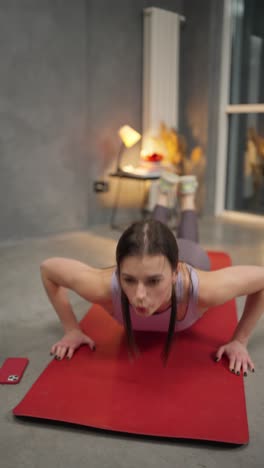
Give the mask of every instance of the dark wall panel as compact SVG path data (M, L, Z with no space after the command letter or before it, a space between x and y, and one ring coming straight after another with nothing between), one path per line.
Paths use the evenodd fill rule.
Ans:
M213 213L214 209L215 179L219 110L220 69L221 65L221 41L223 10L223 2L216 0L202 0L198 2L191 0L184 0L184 14L186 18L186 23L182 32L181 79L181 110L180 131L185 135L190 152L196 144L202 146L207 158L206 181L206 194L204 212Z

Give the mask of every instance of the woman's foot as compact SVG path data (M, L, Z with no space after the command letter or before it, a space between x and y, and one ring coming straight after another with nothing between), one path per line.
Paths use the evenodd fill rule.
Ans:
M178 182L180 178L178 175L167 171L163 171L159 180L159 186L157 202L158 205L165 206L167 207L171 205L177 197L177 194Z
M187 175L189 176L181 176L179 182L178 189L178 193L180 201L180 205L181 211L188 210L196 210L195 201L195 196L198 185L197 179L196 176L192 175Z
M179 177L178 192L179 195L195 195L198 186L198 182L197 179L195 175L187 175Z
M159 180L159 184L160 192L168 194L170 192L175 188L175 191L180 178L178 175L167 171L163 171Z
M180 199L180 204L181 210L186 210L195 209L195 198L196 190L198 186L197 178L193 175L179 176L176 174L164 171L159 181L159 189L158 193L157 204L168 207L178 198Z

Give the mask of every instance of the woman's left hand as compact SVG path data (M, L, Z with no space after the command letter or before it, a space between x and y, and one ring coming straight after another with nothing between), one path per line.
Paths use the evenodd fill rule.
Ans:
M233 340L225 345L221 346L218 350L216 354L215 360L218 362L225 354L229 360L229 370L239 376L242 371L244 376L247 376L248 369L254 372L254 364L250 357L248 352L246 346L241 343L241 342L237 340Z

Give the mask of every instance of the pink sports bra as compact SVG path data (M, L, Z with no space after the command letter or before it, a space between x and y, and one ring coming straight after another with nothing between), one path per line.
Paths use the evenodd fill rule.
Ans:
M186 264L190 274L192 285L185 317L180 321L176 321L175 332L178 332L186 329L192 326L200 317L197 306L198 294L198 277L196 272L190 265ZM134 330L164 331L168 330L171 309L169 307L166 311L159 314L155 314L149 317L142 317L137 315L134 311L132 306L130 306L130 311L132 326ZM121 301L121 289L118 278L117 271L114 271L112 276L111 283L112 298L114 307L114 312L113 316L119 323L123 324ZM183 279L180 271L177 276L177 280L175 286L176 295L179 302L183 294Z

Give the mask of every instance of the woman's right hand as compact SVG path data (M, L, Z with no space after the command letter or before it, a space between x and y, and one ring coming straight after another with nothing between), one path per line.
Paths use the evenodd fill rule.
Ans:
M51 355L54 355L55 358L60 360L64 358L71 359L75 351L82 345L88 345L93 352L95 349L95 344L93 340L85 334L79 329L73 329L70 331L66 332L63 338L52 346L51 351Z

